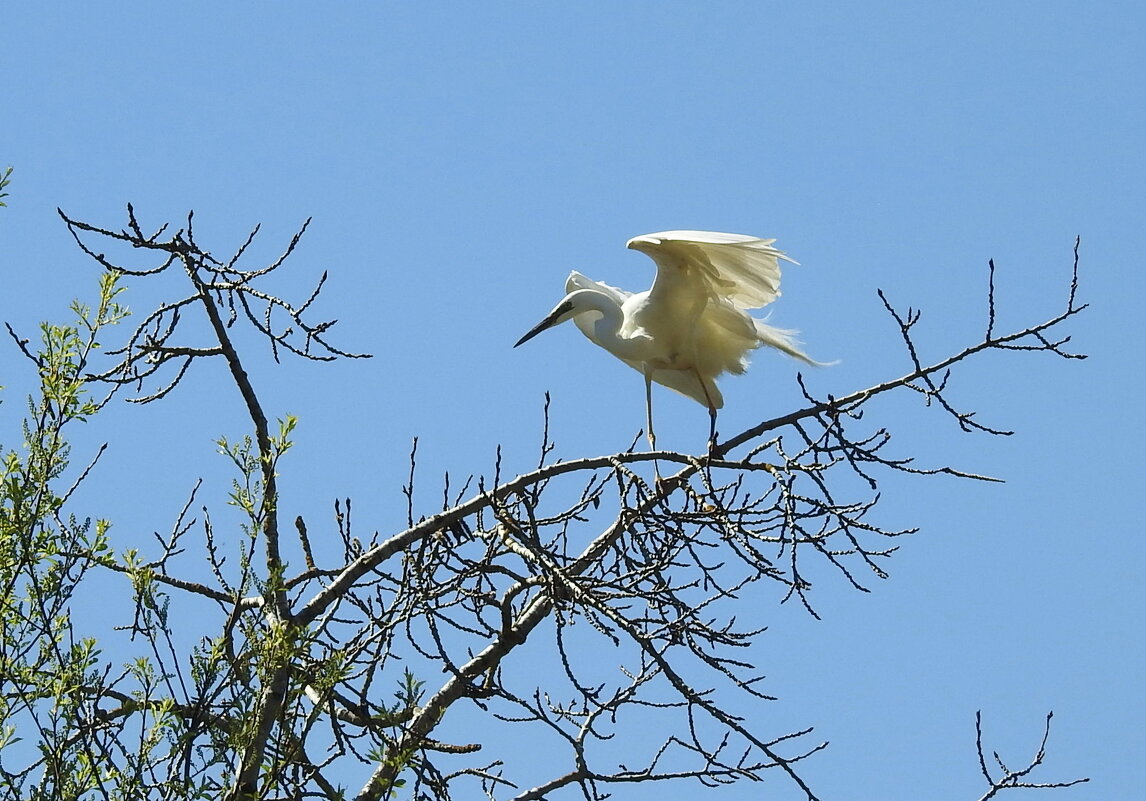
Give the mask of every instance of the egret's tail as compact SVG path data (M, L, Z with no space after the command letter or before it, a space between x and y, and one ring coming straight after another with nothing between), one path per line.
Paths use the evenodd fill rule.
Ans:
M754 318L757 337L760 345L767 345L783 352L812 366L821 367L830 366L838 362L820 362L813 359L800 349L796 336L798 332L794 330L777 328Z

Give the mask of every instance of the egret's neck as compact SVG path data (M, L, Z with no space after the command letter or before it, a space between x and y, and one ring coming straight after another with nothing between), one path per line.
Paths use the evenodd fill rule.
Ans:
M574 301L576 310L575 321L584 333L597 344L620 358L632 361L643 361L641 343L634 338L622 336L620 332L624 321L624 313L613 297L594 289L585 289L574 292L571 297Z

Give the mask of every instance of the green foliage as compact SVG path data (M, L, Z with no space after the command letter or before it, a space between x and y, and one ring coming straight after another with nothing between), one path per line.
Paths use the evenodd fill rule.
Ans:
M8 196L8 192L2 191L9 185L11 175L13 171L12 167L8 166L0 177L0 208L7 205L2 199Z
M76 485L60 489L70 462L65 427L94 415L103 404L91 396L83 378L92 355L100 348L99 332L123 319L128 312L115 301L120 289L116 275L107 272L100 280L100 300L95 309L76 302L71 308L77 319L70 325L42 324L39 348L32 352L25 341L19 345L35 366L39 381L38 391L28 399L28 414L22 425L23 441L19 448L0 449L0 676L4 688L0 698L0 762L15 752L25 768L0 772L0 779L11 796L25 792L29 798L79 798L108 779L81 738L74 736L93 712L92 685L100 670L99 642L75 632L69 602L91 567L110 556L107 520L80 520L64 513L64 505ZM22 731L19 723L36 723Z
M237 470L239 477L232 480L232 487L229 497L229 503L243 512L247 519L242 527L249 537L255 537L263 526L266 513L274 507L275 499L267 492L261 467L264 458L268 460L272 471L277 475L278 460L294 445L290 437L298 423L296 417L288 415L285 419L280 419L278 434L270 438L270 452L265 456L260 453L254 438L248 434L235 443L221 436L216 444L220 453L228 458Z
M320 616L299 616L293 607L300 591L332 575L316 566L303 519L295 521L305 562L303 583L286 568L295 556L279 524L276 479L298 421L287 414L269 427L211 292L192 282L219 339L219 348L169 346L161 332L176 327L152 315L109 354L119 367L93 367L107 329L129 316L118 300L123 272L112 268L100 278L98 303L73 302L71 323L41 325L38 339L16 339L36 378L16 445L0 446L0 799L253 798L269 794L293 797L291 788L320 787L324 798L345 798L346 790L315 774L315 757L328 749L342 758L376 752L388 797L405 784L400 775L418 771L422 745L405 737L424 695L422 682L406 669L390 703L370 701L369 692L386 668L376 664L377 637L343 638L343 607L355 617L374 602L336 602ZM251 417L250 433L216 443L235 471L227 499L238 519L216 527L204 505L202 520L188 519L194 492L169 535L160 536L160 556L129 548L117 552L109 541L110 523L71 514L74 492L99 460L78 471L71 461L69 425L92 421L120 386L138 385L165 363L191 355L191 359L226 356ZM126 588L127 619L110 619L106 630L89 630L88 616L78 614L96 592L107 593L110 580ZM183 576L172 562L186 551L181 538L201 522L205 557ZM172 239L173 259L186 264L186 238ZM136 248L155 245L137 233L125 234ZM216 611L202 632L196 626L201 610ZM318 343L328 324L304 329ZM93 393L96 387L112 387L104 398ZM339 525L350 548L348 521ZM232 286L233 273L215 278ZM302 310L290 310L300 328ZM0 179L0 191L7 185L10 169Z

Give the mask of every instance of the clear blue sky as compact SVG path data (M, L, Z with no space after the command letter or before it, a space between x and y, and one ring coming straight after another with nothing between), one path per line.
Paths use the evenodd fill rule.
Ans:
M788 269L772 322L801 329L809 353L841 364L808 376L815 391L840 395L903 373L907 364L875 290L925 311L919 334L925 360L942 357L982 335L987 259L997 262L1001 326L1023 327L1060 311L1076 234L1081 236L1082 299L1093 306L1071 329L1087 362L988 357L960 377L954 397L1015 437L967 436L902 400L868 410L896 424L898 452L1007 479L999 486L940 479L888 482L880 520L891 526L921 525L868 596L829 579L819 591L820 623L793 607L759 609L772 704L763 731L810 725L833 745L804 771L824 799L978 798L972 716L984 709L990 743L1015 765L1030 759L1047 709L1056 713L1044 781L1091 775L1091 784L1046 795L1073 801L1135 798L1146 787L1143 619L1142 426L1142 224L1146 220L1144 12L1141 3L1004 3L599 3L153 4L5 3L0 48L0 163L16 166L8 208L0 211L0 317L28 331L38 319L63 317L68 299L93 294L95 275L55 216L55 208L115 228L130 200L146 224L176 221L194 208L199 239L223 254L260 221L268 257L306 216L315 217L283 291L326 268L332 274L322 311L339 318L336 343L377 354L372 361L326 366L295 362L255 372L272 414L299 414L298 447L283 468L299 514L325 521L333 497L352 495L362 528L394 531L405 515L401 487L411 437L420 436L423 509L436 508L440 473L489 472L499 442L512 475L534 460L543 392L553 393L552 428L562 459L622 450L644 421L641 379L565 326L515 351L509 346L553 306L569 269L636 290L651 280L651 262L622 248L628 236L675 227L771 235L803 265ZM220 506L227 479L212 440L242 433L239 399L209 367L163 406L111 408L78 445L77 457L110 439L111 452L80 502L114 521L117 547L148 547L151 530L166 530L195 478L206 476L210 500ZM747 377L726 381L721 430L728 434L793 406L795 363L761 352ZM661 391L656 419L664 446L700 450L708 423L701 407ZM30 377L10 346L0 346L1 439L12 445ZM764 788L739 784L720 798L795 797L779 775ZM125 296L140 311L157 296L144 286ZM695 798L696 786L677 785L664 798Z

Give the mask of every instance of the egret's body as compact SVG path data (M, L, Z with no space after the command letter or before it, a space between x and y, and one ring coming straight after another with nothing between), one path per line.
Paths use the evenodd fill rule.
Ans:
M775 240L735 234L698 231L670 231L635 237L626 246L648 254L657 265L657 275L650 290L633 294L572 272L566 282L566 296L544 320L519 339L516 347L542 331L572 318L586 337L645 375L649 442L655 450L651 408L651 383L655 381L695 400L710 409L710 448L715 442L715 412L723 406L723 398L715 379L724 373L742 374L748 366L748 351L767 344L809 364L818 365L796 345L793 331L775 328L751 316L747 310L765 306L779 296L780 260L793 261L771 245Z

